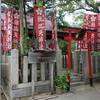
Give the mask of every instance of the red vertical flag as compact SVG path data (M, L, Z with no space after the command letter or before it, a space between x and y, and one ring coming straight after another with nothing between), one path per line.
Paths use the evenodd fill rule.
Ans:
M19 45L20 35L20 31L19 33L20 29L19 31L20 27L20 21L19 12L17 11L13 11L13 29L12 42L12 46L13 50L14 48L18 49Z
M19 12L11 10L13 9L11 8L9 9L5 12L4 18L4 22L3 29L4 29L3 36L3 50L5 51L10 50L16 48L18 48L18 42L20 38L19 35L20 37L19 33L20 23Z
M88 47L87 43L90 42L90 49L91 51L95 51L96 49L96 42L97 36L97 32L89 32L85 34L85 36L82 41L82 49L88 49ZM98 23L98 17L97 16L99 15L95 14L84 14L84 24L82 28L87 29L92 29L90 30L94 29L92 30L97 29L98 29L98 25L97 27Z
M1 19L1 30L4 30L4 21L5 20Z
M96 42L95 42L97 38L97 32L89 32L88 35L88 39L90 40L88 40L90 43L91 48L90 49L91 51L95 51L96 49L96 45L95 47L96 43L95 45ZM88 24L89 28L90 29L94 29L92 30L97 29L97 14L91 14L93 15L89 15L89 26Z
M5 51L13 49L12 48L12 35L13 21L13 12L11 7L10 9L5 12L4 24L4 28L3 41L3 50Z
M83 24L82 28L87 29L88 29L89 25L89 14L86 14L85 12L84 17L84 26ZM87 49L88 47L87 43L88 39L87 37L87 33L86 33L81 43L83 44L81 45L82 49Z
M52 49L54 49L58 50L59 48L58 44L57 31L56 18L56 11L54 11L52 18Z
M84 25L83 24L82 28L87 29L88 29L89 23L89 14L86 14L85 12L84 17L84 23L83 21Z
M98 26L97 33L97 42L96 40L97 44L97 46L96 46L98 51L99 49L100 51L100 14L98 14L98 20L97 24L98 22L97 26L98 24L97 28Z
M40 50L44 50L45 48L45 40L46 42L45 37L45 23L44 19L45 21L44 14L44 8L43 7L39 7L35 6L34 9L34 23L36 35L37 40L38 44L38 49Z

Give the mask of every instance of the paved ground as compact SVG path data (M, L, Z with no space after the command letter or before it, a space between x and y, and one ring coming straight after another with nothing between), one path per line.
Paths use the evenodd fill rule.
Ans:
M66 93L65 93L57 98L51 99L54 100L100 100L100 89L93 88L88 86L83 85L81 86L73 87L70 92Z
M1 99L2 100L7 100L4 94L3 96L2 94Z
M63 95L51 95L48 93L41 94L39 95L35 95L35 100L100 100L100 82L98 83L94 83L94 87L90 87L89 85L83 85L79 86L71 87L71 91L70 92L66 92L66 90ZM25 99L20 99L23 100L34 100L30 97L29 97ZM57 97L55 98L50 99L44 98L42 97ZM6 100L3 96L2 100ZM37 98L41 98L42 99L37 99Z

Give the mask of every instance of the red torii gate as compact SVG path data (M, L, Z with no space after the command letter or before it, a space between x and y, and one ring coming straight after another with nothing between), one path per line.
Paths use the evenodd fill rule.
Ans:
M63 38L66 40L68 40L68 66L67 70L70 70L71 68L71 41L75 40L73 41L79 41L83 39L85 34L86 33L91 32L95 32L98 30L85 29L72 27L68 27L60 25L59 24L59 28L61 28L65 31L69 31L69 33L68 37ZM93 82L92 77L93 79L92 74L92 66L91 61L90 48L90 42L88 42L88 59L89 71L90 85L92 88L93 86ZM68 80L69 87L67 87L67 90L70 91L70 75L68 78L69 82ZM77 37L72 37L72 32L77 32L77 34L78 32Z

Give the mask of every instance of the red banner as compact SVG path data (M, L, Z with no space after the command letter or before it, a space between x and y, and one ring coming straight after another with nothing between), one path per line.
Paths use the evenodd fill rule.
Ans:
M88 44L86 43L90 42L91 47L91 51L96 51L97 49L96 45L97 43L96 44L97 36L98 32L89 32L85 34L85 36L81 42L82 44L81 49L88 49ZM94 29L92 30L97 29L98 29L98 14L84 14L84 24L82 28L87 29L92 29L90 30ZM79 49L80 49L80 48L79 47Z
M89 23L89 14L86 14L85 12L84 17L84 26L83 24L82 28L87 29L88 29Z
M98 32L90 32L88 35L88 39L90 40L88 40L91 44L91 51L95 51L96 50L96 46L94 45L96 45L97 35ZM89 15L89 29L98 29L97 26L97 20L98 22L97 18L98 20L98 15L96 14L94 15Z
M45 27L44 14L44 8L43 7L39 7L35 6L34 9L34 22L35 28L36 36L38 43L38 49L41 50L45 49L46 48L45 45L45 40L46 42L45 35Z
M97 39L96 43L97 42L96 46L98 51L99 49L100 51L100 14L98 14L98 27L97 25L98 29Z
M13 9L11 8L9 9L5 12L4 18L4 22L3 29L4 29L3 34L3 50L6 51L16 48L17 50L19 43L20 35L19 31L20 27L20 23L19 12L11 10Z
M82 45L81 46L82 48L80 49L88 49L88 44L87 43L88 39L87 34L86 32L85 35L83 39L83 41L81 41Z
M56 18L56 10L53 14L52 19L52 25L53 23L52 28L52 49L54 49L58 50L59 48L58 44L57 31Z
M80 46L81 48L79 49L88 49L88 43L87 45L88 38L87 37L87 33L86 33L83 39L79 44L82 46ZM89 25L89 14L84 14L84 26L83 24L82 28L87 29L88 29Z
M20 31L19 33L20 29L20 21L19 12L17 11L13 11L13 29L12 42L12 46L13 50L14 48L18 49L19 45L20 35Z
M4 25L4 29L3 42L3 50L5 51L13 49L12 48L12 30L13 26L12 28L13 24L13 12L11 7L10 9L5 12Z
M1 30L4 30L4 21L5 20L1 19Z

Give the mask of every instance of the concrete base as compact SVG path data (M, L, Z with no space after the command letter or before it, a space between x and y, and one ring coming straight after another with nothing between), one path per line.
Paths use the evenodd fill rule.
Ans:
M32 94L32 87L29 87L20 89L16 89L12 90L6 83L2 83L4 84L3 87L4 94L8 97L6 98L11 98L6 100L15 100L15 98L20 98L28 96L31 96ZM44 85L46 86L41 86L35 87L35 94L46 92L50 91L51 89L50 90L50 85Z
M88 78L84 80L85 82L85 84L90 84L90 79ZM97 79L93 79L93 82L97 81L95 80Z

